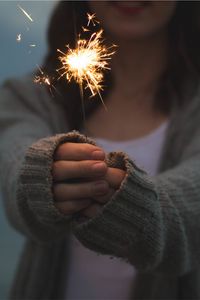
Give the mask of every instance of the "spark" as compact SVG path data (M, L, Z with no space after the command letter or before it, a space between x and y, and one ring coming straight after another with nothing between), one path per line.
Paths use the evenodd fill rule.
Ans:
M28 46L32 47L36 47L36 44L31 44Z
M19 5L17 5L19 9L23 12L30 21L33 22L33 20L29 14L18 4Z
M52 81L53 80L55 79L53 77L51 81L49 76L45 75L44 71L37 65L37 67L40 73L40 75L36 75L34 78L34 82L38 84L43 85L43 84L48 86L51 94L52 96L53 97L54 97L53 93L52 88L60 95L60 93L55 87L52 83Z
M96 22L98 25L99 23L96 19L96 15L94 14L90 15L92 14L87 13L88 21L87 26L88 28L91 22L93 25L94 26L96 26Z
M44 84L51 86L51 81L49 77L50 76L45 75L41 68L37 65L37 66L39 70L41 75L36 75L34 79L34 81L35 83Z
M104 41L102 36L103 34L102 28L100 31L92 33L92 34L88 40L79 38L77 42L77 46L75 49L71 49L68 45L67 48L68 50L66 54L58 49L56 50L62 55L58 57L62 64L61 68L57 70L60 74L60 78L61 77L65 76L69 83L73 79L80 85L81 95L83 92L83 86L85 83L85 89L89 88L91 93L91 98L97 94L99 95L102 102L105 108L103 100L100 93L103 89L103 70L110 70L108 61L112 58L110 57L116 52L113 49L114 45L108 48L103 44Z
M82 27L83 32L89 32L90 30L88 28Z
M21 41L21 34L17 34L16 41L19 42Z

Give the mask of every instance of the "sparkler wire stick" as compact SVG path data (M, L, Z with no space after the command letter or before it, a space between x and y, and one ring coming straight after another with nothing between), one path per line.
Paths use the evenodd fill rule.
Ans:
M83 122L85 128L86 120L86 116L84 102L84 96L82 83L80 86L79 84L80 94L81 100L81 104L83 116ZM78 36L77 31L77 16L75 12L76 12L75 7L74 6L73 13L73 17L74 31L74 40L76 41ZM73 7L74 5L75 6L75 3L73 3Z

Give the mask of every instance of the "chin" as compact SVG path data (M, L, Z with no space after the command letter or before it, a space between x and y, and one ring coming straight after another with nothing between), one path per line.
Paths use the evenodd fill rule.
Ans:
M152 36L156 34L156 32L149 30L145 28L135 28L131 29L129 26L128 29L126 25L126 27L121 26L120 30L119 27L114 29L114 27L109 33L109 34L113 39L117 41L124 40L128 41L128 40L132 41L137 40L147 39Z
M157 33L162 31L164 27L167 28L170 21L176 9L176 1L137 1L133 0L129 1L124 0L112 1L96 1L88 0L92 11L96 13L101 23L103 28L108 32L110 36L116 39L141 39L146 37L155 36Z

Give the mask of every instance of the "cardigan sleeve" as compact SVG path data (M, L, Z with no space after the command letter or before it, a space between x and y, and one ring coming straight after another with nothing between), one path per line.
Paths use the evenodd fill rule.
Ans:
M54 204L54 198L52 188L53 184L52 171L53 159L56 148L63 143L69 142L80 143L92 143L89 139L77 132L73 131L65 134L57 134L53 136L41 139L36 142L27 148L19 174L17 184L16 199L19 213L28 230L39 240L46 242L59 238L65 237L70 228L70 222L74 216L72 215L67 216L59 212L59 211Z
M99 253L119 257L127 261L136 267L140 272L161 272L168 273L173 276L185 274L200 265L200 260L200 160L200 135L199 130L193 138L191 143L186 148L178 165L164 172L153 178L149 176L142 170L137 167L134 162L130 160L126 154L120 153L111 153L108 159L108 163L114 167L121 167L127 171L127 175L122 183L120 188L103 208L102 212L90 219L82 220L76 219L73 224L73 231L77 238L87 247Z
M0 178L3 200L8 218L12 225L22 233L31 238L41 242L47 242L52 241L66 234L69 227L70 217L65 216L60 213L53 204L53 194L51 189L52 181L51 169L53 160L54 151L58 145L67 139L67 134L55 134L68 126L64 121L62 126L59 125L64 119L62 112L57 104L49 96L46 90L40 86L36 86L31 82L17 80L6 83L0 93L0 136L1 140L0 145Z

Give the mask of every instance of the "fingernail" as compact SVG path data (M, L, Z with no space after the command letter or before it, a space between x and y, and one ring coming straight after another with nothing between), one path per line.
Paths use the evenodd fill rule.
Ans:
M92 159L97 160L104 160L105 158L105 153L103 151L99 150L96 150L92 152Z
M95 174L99 175L103 175L106 171L107 167L105 163L106 162L98 162L94 164L93 164L92 168L95 173Z
M94 186L94 190L96 195L101 195L105 194L108 190L108 183L105 181L99 181L95 183Z

